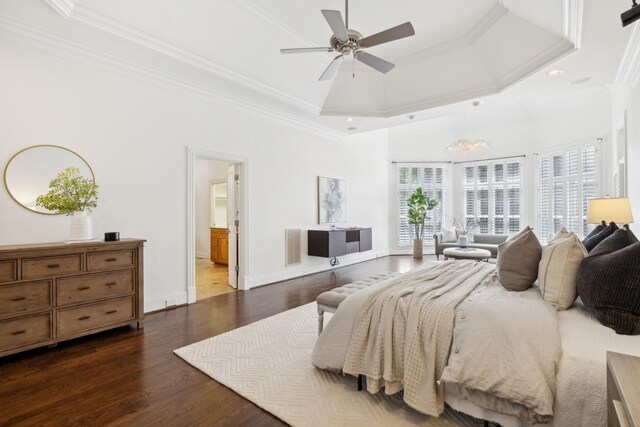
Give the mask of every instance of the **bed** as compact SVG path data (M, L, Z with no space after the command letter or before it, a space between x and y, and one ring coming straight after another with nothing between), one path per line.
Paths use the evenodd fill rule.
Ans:
M622 336L597 322L585 309L579 299L569 310L559 311L543 300L536 286L522 292L509 292L495 279L495 265L469 261L429 262L402 276L390 279L350 295L340 306L318 339L312 355L312 362L317 368L367 377L368 392L404 393L405 403L419 411L436 417L443 409L445 403L458 411L508 427L540 424L558 426L606 426L606 350L640 355L640 336ZM427 331L415 332L424 325L431 325Z

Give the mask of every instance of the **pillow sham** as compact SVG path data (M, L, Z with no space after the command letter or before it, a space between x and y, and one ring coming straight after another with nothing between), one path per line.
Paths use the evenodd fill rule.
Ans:
M576 234L567 232L561 236L553 239L548 245L543 248L539 265L538 278L539 287L544 299L550 303L558 310L565 310L573 304L577 297L577 278L582 261L587 254L586 249Z
M574 233L570 233L566 228L567 227L562 227L559 232L554 235L550 238L548 240L548 245L556 240L568 237Z
M523 291L531 287L536 280L538 276L539 263L542 255L542 247L537 238L529 226L516 237L513 240L502 243L498 247L497 263L496 268L498 278L501 283L507 290L514 291Z
M604 230L604 229L607 225L607 224L604 220L593 229L583 240L583 242L588 239L596 235L602 231Z
M609 237L601 242L582 262L577 281L578 294L583 302L586 309L592 313L600 323L615 330L617 334L632 335L640 335L640 261L640 244L632 233L624 228L616 231Z
M511 234L509 234L506 240L506 242L508 242L514 240L531 230L531 227L528 226L519 232Z
M455 229L447 229L446 227L442 227L442 243L448 243L457 242L457 234Z
M598 233L594 235L588 235L591 236L583 240L583 243L588 252L591 252L597 245L611 235L620 228L613 222L612 222L605 227Z

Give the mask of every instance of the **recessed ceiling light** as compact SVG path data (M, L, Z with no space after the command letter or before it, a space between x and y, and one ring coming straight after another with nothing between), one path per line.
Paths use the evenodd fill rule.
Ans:
M415 115L409 115L407 117L409 120L413 120L415 117Z
M557 69L559 70L552 70L546 73L545 76L545 77L550 78L556 78L561 76L564 72L565 71L561 70Z
M347 117L345 120L348 122L353 122L354 119L351 117Z
M357 130L357 127L349 127L348 129L349 131L353 131Z
M584 84L590 81L592 79L589 77L583 77L585 78L578 79L570 82L569 85L571 86L575 86Z
M477 107L483 104L483 101L481 101L477 100L477 101L472 102L472 106Z

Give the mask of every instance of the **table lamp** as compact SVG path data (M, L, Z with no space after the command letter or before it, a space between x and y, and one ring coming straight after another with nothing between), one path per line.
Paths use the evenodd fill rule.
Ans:
M626 198L597 198L588 200L587 215L587 223L594 224L604 221L607 223L613 222L619 224L623 224L627 225L634 222L629 199L625 197Z

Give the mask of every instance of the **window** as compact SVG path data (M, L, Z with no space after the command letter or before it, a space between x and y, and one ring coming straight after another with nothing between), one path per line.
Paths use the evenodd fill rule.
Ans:
M594 142L588 145L571 149L565 151L552 153L540 156L538 162L539 189L538 196L538 212L539 236L542 241L546 243L548 235L557 233L563 226L581 236L585 236L593 229L594 225L587 224L587 203L589 199L596 197L597 189L597 148Z
M397 163L398 203L397 242L398 246L411 246L413 239L413 227L408 224L407 211L407 200L416 188L422 187L427 196L438 201L437 207L428 214L429 219L425 222L424 239L424 245L433 245L432 235L441 231L445 215L446 203L445 188L446 164L435 164L427 166L418 164L402 163Z
M461 165L462 181L462 214L465 219L472 219L478 222L479 226L478 233L505 234L519 231L521 223L521 200L522 162L518 160Z

